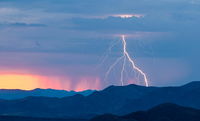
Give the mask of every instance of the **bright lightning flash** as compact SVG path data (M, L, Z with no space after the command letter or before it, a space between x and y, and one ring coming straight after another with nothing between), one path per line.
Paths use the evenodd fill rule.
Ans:
M134 61L130 56L127 50L127 45L125 35L120 36L122 37L123 51L123 56L122 56L115 61L109 68L105 75L105 79L107 79L108 76L117 64L122 60L123 62L121 72L120 79L122 87L124 84L124 77L126 62L129 62L131 64L131 68L134 70L136 70L141 76L142 74L145 83L145 87L146 85L148 88L149 84L148 82L147 75L138 67L137 67Z

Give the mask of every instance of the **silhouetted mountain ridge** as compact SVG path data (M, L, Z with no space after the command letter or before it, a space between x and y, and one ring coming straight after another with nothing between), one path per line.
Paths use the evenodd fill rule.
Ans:
M122 115L126 114L140 110L146 110L163 103L167 103L167 102L200 109L200 82L193 82L191 83L177 87L146 87L134 85L120 86L111 86L101 91L97 91L87 96L80 95L76 95L67 97L60 98L40 97L28 97L23 99L11 100L8 101L4 100L0 100L0 107L3 107L0 111L0 115L5 115L3 114L10 115L26 116L43 117L81 117L86 118L102 114L109 113L118 115Z
M106 114L104 115L98 116L90 120L91 121L199 121L200 119L200 110L195 109L186 107L179 106L175 104L167 103L166 104L162 104L155 107L147 111L140 111L136 112L123 116L118 116L110 114Z
M39 96L50 97L57 97L61 98L63 97L72 96L77 94L81 94L85 96L89 95L95 91L93 90L86 90L81 92L69 91L63 90L47 89L43 89L38 88L31 90L27 90L11 89L0 89L0 99L9 99L9 100L13 99L17 99L24 98L30 96L36 96L41 97Z
M200 110L192 108L185 107L170 103L166 103L154 107L146 111L139 111L128 114L123 116L119 116L111 114L105 114L97 116L91 119L86 119L68 118L40 118L28 117L10 116L0 116L0 121L199 121L200 119Z

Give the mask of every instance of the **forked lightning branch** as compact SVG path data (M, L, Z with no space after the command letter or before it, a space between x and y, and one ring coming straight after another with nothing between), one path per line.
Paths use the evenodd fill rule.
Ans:
M123 47L123 55L121 57L117 58L117 59L109 68L105 75L105 79L103 80L106 80L109 75L114 68L116 66L121 62L122 62L122 66L120 72L120 80L122 87L124 84L124 76L126 68L126 64L128 63L132 66L129 67L134 71L138 72L140 76L141 75L143 78L142 82L143 80L145 84L145 86L147 86L148 88L149 84L148 79L146 73L136 65L135 61L131 57L127 50L127 46L126 37L125 35L121 35L121 39Z

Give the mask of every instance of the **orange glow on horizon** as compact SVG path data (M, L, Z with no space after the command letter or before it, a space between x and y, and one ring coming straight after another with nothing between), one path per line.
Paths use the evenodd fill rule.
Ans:
M2 74L4 75L0 75L0 88L3 89L19 89L30 90L35 88L36 86L37 88L37 83L39 79L36 77L30 75L26 75L10 74Z
M0 74L0 89L14 89L31 90L37 88L48 89L46 88L59 89L70 89L69 84L65 83L70 81L68 80L66 80L64 85L61 84L59 79L55 77L50 77L42 76L27 74Z
M72 80L68 79L65 77L60 77L60 78L52 76L42 76L27 74L0 74L0 89L14 89L31 90L36 88L49 89L47 88L62 90L68 90L68 91L72 90L77 91L81 91L89 89L94 89L92 90L98 89L96 90L100 89L100 80L97 78L86 77L84 78L80 78L78 82L77 83L73 83Z

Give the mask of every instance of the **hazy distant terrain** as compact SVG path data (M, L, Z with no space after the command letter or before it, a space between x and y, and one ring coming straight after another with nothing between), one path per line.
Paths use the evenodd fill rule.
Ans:
M85 96L89 95L95 91L91 90L88 90L80 92L70 91L61 90L49 89L41 89L37 88L39 89L29 90L30 91L22 90L14 90L4 89L0 89L0 99L18 99L27 97L31 96L35 96L52 97L56 97L60 98L64 97L71 96L78 94L84 95Z
M184 106L200 109L200 82L191 82L191 83L178 87L146 87L134 85L122 86L111 86L103 90L92 93L91 95L85 96L79 94L77 95L61 98L39 97L27 97L22 99L12 100L0 100L0 105L1 109L0 111L0 115L11 115L20 116L43 117L57 117L55 118L71 117L88 118L103 114L108 113L119 115L124 115L133 112L143 110L147 110L157 105L164 103L171 103L178 104Z

